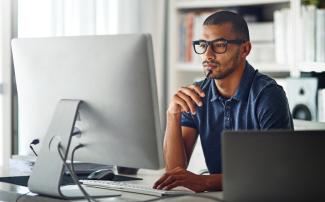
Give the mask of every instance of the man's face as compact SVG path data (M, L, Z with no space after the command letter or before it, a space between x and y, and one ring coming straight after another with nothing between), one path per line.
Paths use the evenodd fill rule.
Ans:
M203 67L206 74L210 70L211 72L210 77L214 79L224 79L238 68L240 63L240 45L236 44L227 44L226 52L219 54L212 50L211 46L208 46L206 52L201 55ZM229 40L239 39L232 31L232 27L230 23L220 25L211 25L203 26L203 30L201 39L208 41L211 41L216 39L223 38Z

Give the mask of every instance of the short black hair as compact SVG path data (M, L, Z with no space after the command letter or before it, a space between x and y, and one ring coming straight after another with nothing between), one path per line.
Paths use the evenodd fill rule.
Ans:
M226 23L230 23L232 26L232 31L234 31L235 32L237 36L241 37L242 40L248 41L250 40L248 27L246 22L242 16L236 13L230 11L226 11L222 10L224 11L218 11L214 13L207 17L203 24L204 25L221 25Z

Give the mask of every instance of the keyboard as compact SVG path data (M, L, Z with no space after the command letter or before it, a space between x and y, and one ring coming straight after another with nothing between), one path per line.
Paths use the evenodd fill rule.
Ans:
M120 191L130 192L144 194L158 196L179 195L190 194L194 194L195 192L183 187L176 188L172 190L163 190L153 189L152 187L148 186L131 183L121 182L112 181L92 180L80 180L81 183L87 186L91 186L101 188Z

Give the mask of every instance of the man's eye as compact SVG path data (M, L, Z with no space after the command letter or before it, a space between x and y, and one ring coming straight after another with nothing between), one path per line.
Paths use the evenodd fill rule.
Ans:
M214 46L217 47L225 47L227 45L224 43L215 43Z
M202 48L205 48L206 47L206 43L201 43L198 45Z

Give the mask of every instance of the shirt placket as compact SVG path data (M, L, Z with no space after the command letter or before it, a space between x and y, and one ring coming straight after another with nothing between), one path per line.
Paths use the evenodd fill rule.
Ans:
M224 113L225 111L224 116L225 116L224 119L224 128L226 129L230 129L228 130L232 129L232 128L231 121L232 123L231 116L231 102L227 101L226 101L224 105Z

